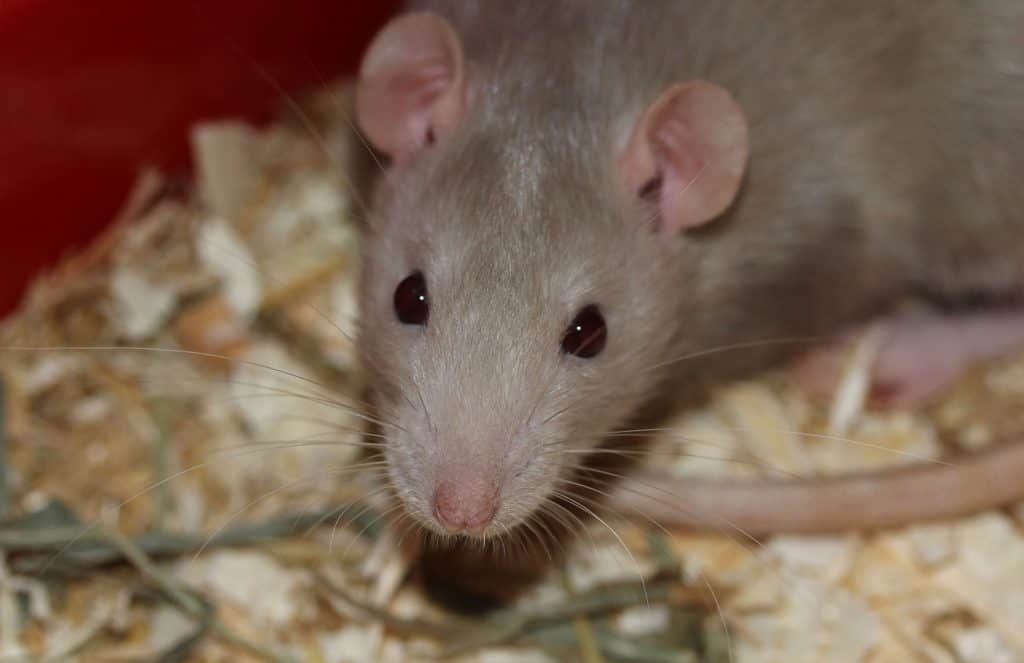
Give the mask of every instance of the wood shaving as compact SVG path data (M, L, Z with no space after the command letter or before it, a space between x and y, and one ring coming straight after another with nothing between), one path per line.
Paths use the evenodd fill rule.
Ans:
M4 323L0 336L6 345L59 346L147 345L161 351L1 352L0 373L5 382L8 500L22 514L38 513L58 498L86 522L116 526L122 533L165 532L200 535L277 516L350 503L375 491L374 470L351 470L362 459L359 404L363 396L354 338L359 254L358 200L344 184L353 179L341 166L359 145L346 129L351 97L347 82L310 100L307 107L325 141L286 121L259 130L230 120L201 126L193 131L199 194L184 200L159 196L151 173L108 235L36 285L22 310ZM672 533L666 546L679 558L676 572L694 587L715 592L700 620L712 631L730 635L725 651L736 661L875 663L918 661L1007 663L1024 660L1024 504L1004 512L886 532L754 540L740 532ZM948 448L977 448L1024 433L1024 352L970 372L934 406L918 412L874 412L867 406L867 377L878 346L877 332L856 345L832 404L812 401L776 372L722 387L705 407L680 412L652 442L650 461L681 476L825 475L941 457ZM159 567L215 602L220 625L235 637L204 637L184 661L297 660L326 663L429 660L448 644L431 637L403 635L322 591L315 579L325 577L400 619L445 622L446 616L409 581L412 571L389 535L370 542L336 513L328 511L317 529L300 528L286 541L237 549L211 549ZM139 591L138 578L116 565L66 584L59 594L0 563L0 658L78 656L79 660L149 660L195 634L196 617ZM646 542L657 533L646 522L595 525L571 548L567 561L509 608L519 614L559 604L590 588L653 576L663 562ZM631 642L662 636L676 627L665 606L628 608L606 627ZM501 645L461 657L479 663L533 663L567 659L534 648ZM348 514L387 509L379 493Z

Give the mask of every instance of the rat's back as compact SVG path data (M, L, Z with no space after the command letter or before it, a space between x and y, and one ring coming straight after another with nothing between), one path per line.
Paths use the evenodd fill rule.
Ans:
M885 274L884 285L865 274L865 288L915 289L951 301L981 293L1004 294L1021 290L1024 231L1019 211L1024 204L1018 173L1024 172L1024 4L1015 0L967 3L956 0L936 0L925 5L897 0L721 2L690 0L528 0L517 2L429 0L415 4L447 16L463 38L472 76L479 78L481 110L496 123L521 123L527 136L535 126L538 140L559 141L602 150L619 146L643 109L674 80L706 79L728 90L741 104L750 126L751 168L742 196L726 215L734 231L730 240L737 255L770 236L807 235L806 224L822 225L825 216L862 234L873 272Z

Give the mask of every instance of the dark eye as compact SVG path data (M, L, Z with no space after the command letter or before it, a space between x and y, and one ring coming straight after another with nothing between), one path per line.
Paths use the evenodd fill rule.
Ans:
M415 272L401 281L396 288L394 295L394 306L397 317L403 324L418 325L425 325L428 319L429 311L429 305L425 280L421 272Z
M562 339L561 347L564 352L582 358L592 358L601 352L605 346L607 335L606 323L598 307L594 305L589 305L582 309L571 322Z

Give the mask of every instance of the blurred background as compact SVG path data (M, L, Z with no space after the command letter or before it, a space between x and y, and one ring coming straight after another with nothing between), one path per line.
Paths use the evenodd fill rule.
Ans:
M757 538L742 533L667 531L622 512L588 524L542 580L499 611L471 623L442 610L421 591L422 566L403 552L401 530L382 526L391 509L366 428L364 385L354 341L360 221L366 208L355 163L369 155L351 128L352 74L369 39L399 3L334 0L0 0L0 479L0 660L383 662L454 659L495 663L702 661L1016 663L1024 658L1024 505L950 522L887 531ZM919 411L873 411L861 395L852 408L810 398L777 371L724 386L699 408L681 410L650 442L646 462L679 476L737 480L765 476L822 476L942 458L1024 435L1024 357L1024 352L970 373L938 403ZM839 396L868 383L872 354L858 351L843 374ZM493 581L499 594L519 588L499 577Z
M280 89L291 92L315 86L352 70L373 31L398 5L394 1L348 2L333 0L180 0L173 2L137 2L133 0L5 0L0 3L0 212L3 246L0 273L0 317L12 311L31 275L89 241L114 215L142 164L177 170L187 166L187 129L199 120L229 116L264 122L280 103Z

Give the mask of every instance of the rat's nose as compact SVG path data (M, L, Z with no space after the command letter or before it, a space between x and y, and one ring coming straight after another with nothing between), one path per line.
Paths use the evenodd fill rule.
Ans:
M434 495L434 514L440 524L451 533L479 533L493 520L498 508L497 486L478 476L464 476L461 481L444 480L440 483Z

